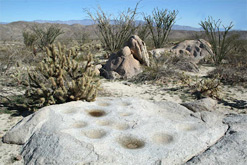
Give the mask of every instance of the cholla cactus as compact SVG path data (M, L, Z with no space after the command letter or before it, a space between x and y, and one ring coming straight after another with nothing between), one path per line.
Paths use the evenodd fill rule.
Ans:
M63 48L59 43L57 48L55 45L50 46L46 48L46 53L47 55L39 65L34 71L29 71L29 81L25 83L29 86L26 92L26 96L32 101L27 103L29 108L32 109L38 108L49 105L71 101L82 100L90 101L94 101L97 95L97 91L100 84L99 80L95 76L95 71L92 65L92 55L89 55L84 66L80 66L75 60L78 54L78 50L71 48L73 49L67 50L64 45Z
M220 85L221 87L220 76L218 75L211 79L203 79L195 84L193 86L193 91L192 93L199 99L206 96L209 97L219 98L220 96Z

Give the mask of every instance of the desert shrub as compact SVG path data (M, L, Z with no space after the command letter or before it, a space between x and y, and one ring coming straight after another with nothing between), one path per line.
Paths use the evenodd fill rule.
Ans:
M43 28L38 27L38 25L34 25L36 26L31 27L31 29L34 35L37 37L36 44L40 49L43 49L51 44L53 44L53 43L58 36L62 34L63 34L63 33L62 29L56 26L57 25L52 25L47 28L43 29Z
M196 79L194 79L190 76L183 73L181 77L180 78L181 83L186 87L188 87L191 94L195 96L198 99L200 99L204 97L220 98L221 85L222 85L220 81L221 76L219 74L214 76L210 78L205 78L199 79L197 76Z
M208 19L204 21L202 21L199 24L204 30L207 37L211 45L211 49L206 46L207 49L213 60L213 61L216 65L220 64L225 57L229 54L234 47L233 42L237 39L236 36L233 35L229 37L228 35L233 26L233 24L231 23L227 26L223 26L224 30L223 31L219 28L221 28L221 20L215 21L212 17L208 17Z
M5 47L4 45L4 49L0 50L0 74L2 75L4 74L8 74L12 72L15 72L14 68L23 63L25 64L30 63L33 61L35 61L36 57L34 57L33 53L28 49L20 45L6 45Z
M231 67L236 67L247 66L247 60L243 60L243 59L247 59L247 40L242 40L238 39L239 40L236 40L232 43L234 48L235 49L232 49L230 53L225 57L226 62L231 65L233 66ZM237 39L239 36L238 34L232 34L235 35Z
M203 97L207 97L218 98L220 97L219 93L220 95L221 84L219 76L215 76L214 78L201 79L201 80L196 82L192 87L191 85L192 94L196 96L197 99L201 99Z
M210 78L211 77L217 74L218 74L221 76L221 80L224 84L228 84L232 85L239 84L239 85L243 84L247 82L247 40L236 40L232 43L234 44L234 49L232 49L230 53L225 57L225 63L217 66L216 69L209 73Z
M107 16L107 14L99 7L94 16L90 11L86 11L87 13L97 25L98 31L97 33L100 39L103 46L108 51L112 53L117 51L121 49L125 42L129 39L131 35L133 35L136 29L135 22L135 17L137 13L137 9L139 2L138 2L133 10L129 8L126 12L123 12L118 15L118 17L112 18L111 16Z
M24 43L26 47L31 48L33 47L36 40L37 40L37 36L33 33L25 31L25 32L22 33L24 39Z
M150 57L150 65L149 67L145 67L143 72L139 74L130 80L138 83L146 82L150 81L152 83L154 82L158 84L162 84L167 83L171 81L179 81L180 73L174 70L175 69L167 65L167 61L171 58L170 55L172 54L168 53L164 53L157 59L153 57Z
M74 32L74 38L80 45L85 44L88 40L89 42L90 36L91 35L87 32L84 31L80 32Z
M243 66L235 67L228 64L229 65L222 65L218 66L215 70L210 73L209 72L209 76L215 76L213 75L217 74L221 75L221 80L223 83L232 85L237 84L242 84L247 82L247 65Z
M22 105L32 110L45 106L55 104L79 100L94 101L99 87L99 80L95 77L95 73L94 69L92 65L92 56L88 56L88 58L81 67L74 59L77 57L78 53L75 49L68 50L64 47L59 44L57 48L55 45L50 46L46 48L46 55L42 61L38 66L33 69L30 69L28 73L29 80L22 83L28 87L25 94L26 100Z
M132 79L130 81L136 82L138 83L149 82L153 84L153 83L160 84L165 84L169 82L174 81L174 82L179 80L179 75L181 74L177 72L172 69L163 68L157 69L149 67L146 67L144 71L136 76Z
M154 45L156 48L160 48L163 47L167 40L172 27L174 25L176 17L178 13L178 11L172 10L174 11L162 10L161 10L157 8L153 10L152 15L144 16L144 19L147 23L149 29L151 33L152 38Z

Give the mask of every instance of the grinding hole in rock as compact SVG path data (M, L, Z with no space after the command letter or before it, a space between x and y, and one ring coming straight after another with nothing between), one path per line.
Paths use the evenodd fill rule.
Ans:
M87 126L87 123L83 121L77 121L79 122L75 122L72 126L72 127L77 128L82 128Z
M95 110L91 110L88 112L90 116L95 117L101 117L105 115L107 113L105 111L96 109Z
M106 132L105 131L100 129L95 129L97 130L90 130L83 132L84 135L89 138L94 139L99 139L105 136L106 134Z
M121 146L127 149L139 149L144 147L145 146L145 142L142 140L134 137L128 136L123 136L125 137L121 137L118 142L119 142Z
M110 104L106 102L101 102L97 104L100 106L106 106L104 107L109 106L110 106Z
M174 139L173 140L173 136L170 135L165 133L158 133L154 134L152 138L155 143L160 144L167 144L171 143Z

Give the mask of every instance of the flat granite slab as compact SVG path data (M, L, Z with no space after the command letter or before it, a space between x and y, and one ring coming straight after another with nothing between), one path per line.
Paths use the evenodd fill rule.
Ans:
M213 145L224 135L228 128L228 125L222 123L222 116L211 112L197 112L195 113L176 103L165 101L159 102L155 102L134 98L120 98L102 97L93 102L87 102L79 101L45 107L33 114L26 117L14 127L2 138L5 143L23 144L22 154L25 164L57 164L61 165L76 164L111 164L134 165L139 164L143 165L158 164L168 165L183 164L195 156L203 152L208 148Z

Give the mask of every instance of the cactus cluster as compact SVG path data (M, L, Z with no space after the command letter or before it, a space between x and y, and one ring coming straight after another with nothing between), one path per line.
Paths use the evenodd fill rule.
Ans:
M46 56L33 71L28 72L29 77L29 81L25 82L29 86L26 92L26 96L33 101L28 103L28 107L32 109L54 104L67 102L70 101L83 100L90 101L94 101L96 97L98 88L99 88L100 84L99 80L95 76L95 70L92 64L92 55L88 55L88 57L83 66L78 64L75 60L79 52L79 51L73 48L68 51L65 46L58 45L58 47L52 45L46 48Z
M211 78L204 78L199 80L199 79L196 75L196 77L195 81L191 76L187 75L183 72L181 75L180 80L181 84L186 87L189 87L189 89L194 96L198 99L200 99L204 97L220 98L221 85L220 78L221 80L221 76L218 74Z
M197 99L201 99L203 97L207 97L218 98L222 97L220 95L221 88L220 75L217 75L212 78L202 79L199 82L197 78L196 81L196 83L192 85L190 85L191 91L192 89L192 94L196 96Z

